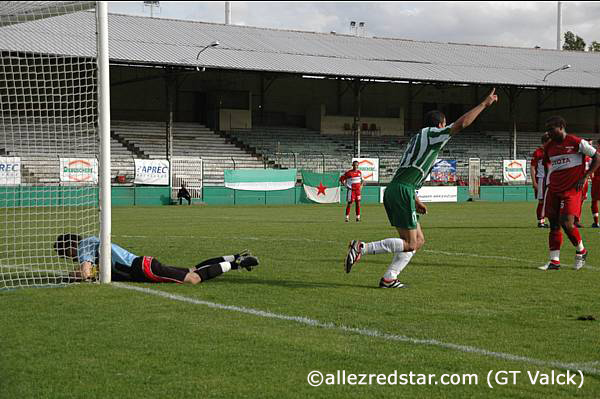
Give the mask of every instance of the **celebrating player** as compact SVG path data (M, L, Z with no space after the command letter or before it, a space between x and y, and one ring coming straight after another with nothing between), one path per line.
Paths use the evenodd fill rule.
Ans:
M536 212L538 223L538 228L547 228L548 226L545 222L545 217L543 213L543 209L545 186L544 179L545 181L545 167L543 163L543 146L549 139L548 133L544 133L541 139L542 146L536 149L533 154L531 162L531 173L534 191L538 204Z
M258 258L254 257L247 251L234 255L230 255L206 260L189 269L162 265L157 259L146 256L138 256L131 253L115 244L111 244L111 281L151 282L167 282L196 284L216 277L228 271L243 268L250 271L259 264ZM73 276L75 280L88 280L97 278L99 259L99 248L100 242L97 237L84 238L75 234L64 234L57 237L54 248L58 255L70 259L79 264L79 268L74 271Z
M358 168L359 162L355 160L352 164L352 168L344 173L340 178L340 182L347 187L347 204L345 218L345 222L349 222L349 216L351 208L353 202L356 202L355 208L356 212L356 221L360 223L360 209L361 191L364 181L362 177L362 172Z
M415 191L422 186L423 182L432 169L438 154L452 136L468 126L478 117L480 113L499 99L492 88L488 96L478 105L469 111L452 124L446 126L446 119L443 113L439 111L432 111L427 114L425 120L426 127L412 137L402 158L398 169L392 181L386 188L384 196L384 203L387 215L392 226L396 227L400 238L388 238L380 241L365 243L358 240L351 240L345 262L346 273L350 272L352 267L364 255L370 254L393 253L393 259L386 272L379 282L379 288L402 288L406 286L397 279L398 274L407 266L416 251L420 249L424 243L424 237L418 219L418 214L427 214L427 207L415 196Z
M566 133L566 122L561 116L553 116L546 121L546 129L551 140L544 147L544 160L549 166L547 178L547 194L545 200L545 214L550 222L549 245L550 262L538 268L544 270L560 270L560 249L563 241L561 226L576 250L574 269L578 270L584 267L587 255L579 230L575 225L576 219L580 213L582 192L583 187L587 179L600 165L600 157L594 147L588 142L576 136ZM593 161L589 169L585 170L585 156L592 157Z

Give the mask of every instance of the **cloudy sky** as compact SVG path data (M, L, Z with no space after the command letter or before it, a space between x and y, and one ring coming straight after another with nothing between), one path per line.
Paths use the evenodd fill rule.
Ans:
M557 2L232 2L232 24L307 31L349 33L350 21L365 21L367 35L422 40L527 47L556 48L556 38ZM569 30L581 36L588 44L595 40L600 42L600 2L562 2L563 32ZM163 1L154 17L195 20L220 23L224 22L224 2L177 2ZM150 16L150 9L141 2L109 2L109 12Z

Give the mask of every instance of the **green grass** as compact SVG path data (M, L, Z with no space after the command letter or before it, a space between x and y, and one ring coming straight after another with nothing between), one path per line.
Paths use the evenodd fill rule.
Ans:
M0 291L0 398L199 398L263 398L466 397L600 397L600 375L586 375L583 387L530 384L526 371L550 373L552 368L519 361L511 361L429 345L401 342L344 331L339 326L463 345L551 362L578 363L600 370L600 321L577 321L578 316L593 315L600 320L600 237L597 230L582 228L583 239L589 249L588 268L578 271L540 272L536 268L547 260L547 231L535 227L535 203L481 203L431 204L429 214L421 219L426 239L424 251L417 254L401 276L410 289L384 290L375 288L392 255L374 255L363 258L347 276L342 269L348 240L355 238L368 241L395 236L380 205L363 206L363 222L344 224L342 206L245 207L142 207L113 209L113 241L140 255L154 255L166 264L189 267L203 259L249 248L261 258L261 266L253 272L231 272L198 286L138 284L134 285L203 301L250 308L290 316L300 316L336 325L330 329L183 302L109 286L77 285L64 288ZM326 374L344 370L354 373L478 374L478 385L466 386L423 385L415 386L309 386L306 379L312 369ZM515 385L487 387L486 376L490 370L522 371ZM562 260L567 266L573 263L574 250L565 238ZM587 203L584 216L586 227L591 223Z

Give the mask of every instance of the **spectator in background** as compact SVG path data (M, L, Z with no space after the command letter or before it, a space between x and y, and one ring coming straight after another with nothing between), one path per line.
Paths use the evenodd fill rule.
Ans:
M183 182L180 189L178 192L177 196L179 200L179 205L182 205L182 199L186 199L188 201L188 205L191 205L191 196L189 192L187 190L184 183Z

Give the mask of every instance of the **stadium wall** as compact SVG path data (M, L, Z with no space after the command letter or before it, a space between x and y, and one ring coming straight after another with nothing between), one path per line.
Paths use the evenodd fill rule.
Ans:
M87 188L85 189L74 187L63 187L21 186L15 195L14 187L0 187L0 208L7 207L68 206L97 206L98 189L91 191ZM307 198L301 185L292 189L277 191L246 191L234 190L223 187L204 187L202 203L209 205L283 205L312 204ZM112 187L112 206L159 206L172 204L169 187L139 186L135 187ZM482 186L480 190L480 201L513 202L536 201L532 186ZM380 203L380 186L367 186L363 189L362 198L362 204L375 204ZM465 202L469 200L468 186L458 186L458 202ZM346 189L342 188L340 203L345 203ZM590 191L587 198L591 198Z

